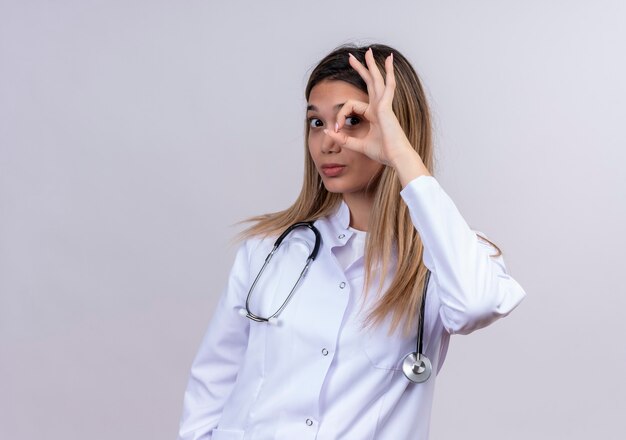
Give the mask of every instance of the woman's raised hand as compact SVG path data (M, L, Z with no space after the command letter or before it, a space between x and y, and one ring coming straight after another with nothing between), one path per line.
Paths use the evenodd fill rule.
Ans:
M327 129L323 131L343 148L347 148L366 155L372 159L386 165L393 165L400 157L409 153L415 153L400 124L392 109L392 103L396 85L393 64L393 53L385 59L385 79L381 73L375 62L371 47L365 54L366 66L362 65L351 53L349 57L349 63L359 74L367 85L369 102L348 100L337 113L337 121L334 131ZM341 131L345 123L346 117L351 115L361 116L369 122L369 132L363 137L358 138L349 136Z

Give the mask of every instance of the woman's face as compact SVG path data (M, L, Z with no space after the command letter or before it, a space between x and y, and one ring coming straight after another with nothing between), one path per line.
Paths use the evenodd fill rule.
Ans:
M324 80L313 87L310 93L307 110L307 119L309 124L308 145L311 157L321 177L326 188L329 192L342 194L364 192L365 188L380 171L384 165L369 158L365 155L339 146L324 133L323 129L334 130L337 114L342 105L350 99L364 102L368 102L368 95L353 85L343 81L333 80ZM346 123L341 131L352 137L363 137L369 132L369 123L361 117L354 115L346 118Z

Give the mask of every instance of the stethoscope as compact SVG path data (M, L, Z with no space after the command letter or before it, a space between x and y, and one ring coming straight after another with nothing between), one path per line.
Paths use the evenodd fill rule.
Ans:
M278 238L275 242L273 248L268 255L253 282L248 292L245 304L245 308L239 310L240 315L248 318L256 322L274 325L278 325L278 317L285 308L293 296L297 287L307 272L311 264L317 256L321 243L321 236L318 230L312 222L298 222L287 228ZM311 230L315 236L315 243L313 249L306 260L305 265L300 274L286 298L277 310L269 316L265 317L254 314L250 309L250 299L253 291L265 269L284 240L291 232L300 227L305 227ZM426 276L419 314L420 318L417 334L416 351L408 354L404 357L402 368L404 374L411 382L418 383L425 382L430 377L432 370L432 366L431 362L422 352L423 344L424 322L426 293L431 271L427 270Z

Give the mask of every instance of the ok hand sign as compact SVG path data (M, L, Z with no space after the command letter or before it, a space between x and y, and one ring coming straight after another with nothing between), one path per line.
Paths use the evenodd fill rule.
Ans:
M369 102L350 100L346 102L337 114L337 122L334 130L324 130L324 132L343 148L347 148L366 155L372 159L386 165L393 165L396 159L410 150L414 152L397 118L392 109L392 104L396 85L393 64L393 53L385 59L385 69L386 75L384 79L375 62L371 47L365 54L367 67L363 66L351 53L349 57L349 63L359 74L367 86ZM341 131L345 123L346 117L352 115L358 115L369 121L369 132L363 137L358 138L349 136Z

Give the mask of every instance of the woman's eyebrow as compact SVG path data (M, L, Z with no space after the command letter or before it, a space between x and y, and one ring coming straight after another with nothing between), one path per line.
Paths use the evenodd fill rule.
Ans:
M317 107L313 105L308 105L307 107L307 111L319 111ZM340 103L335 105L333 108L336 112L337 111L346 103L344 102L345 103Z

